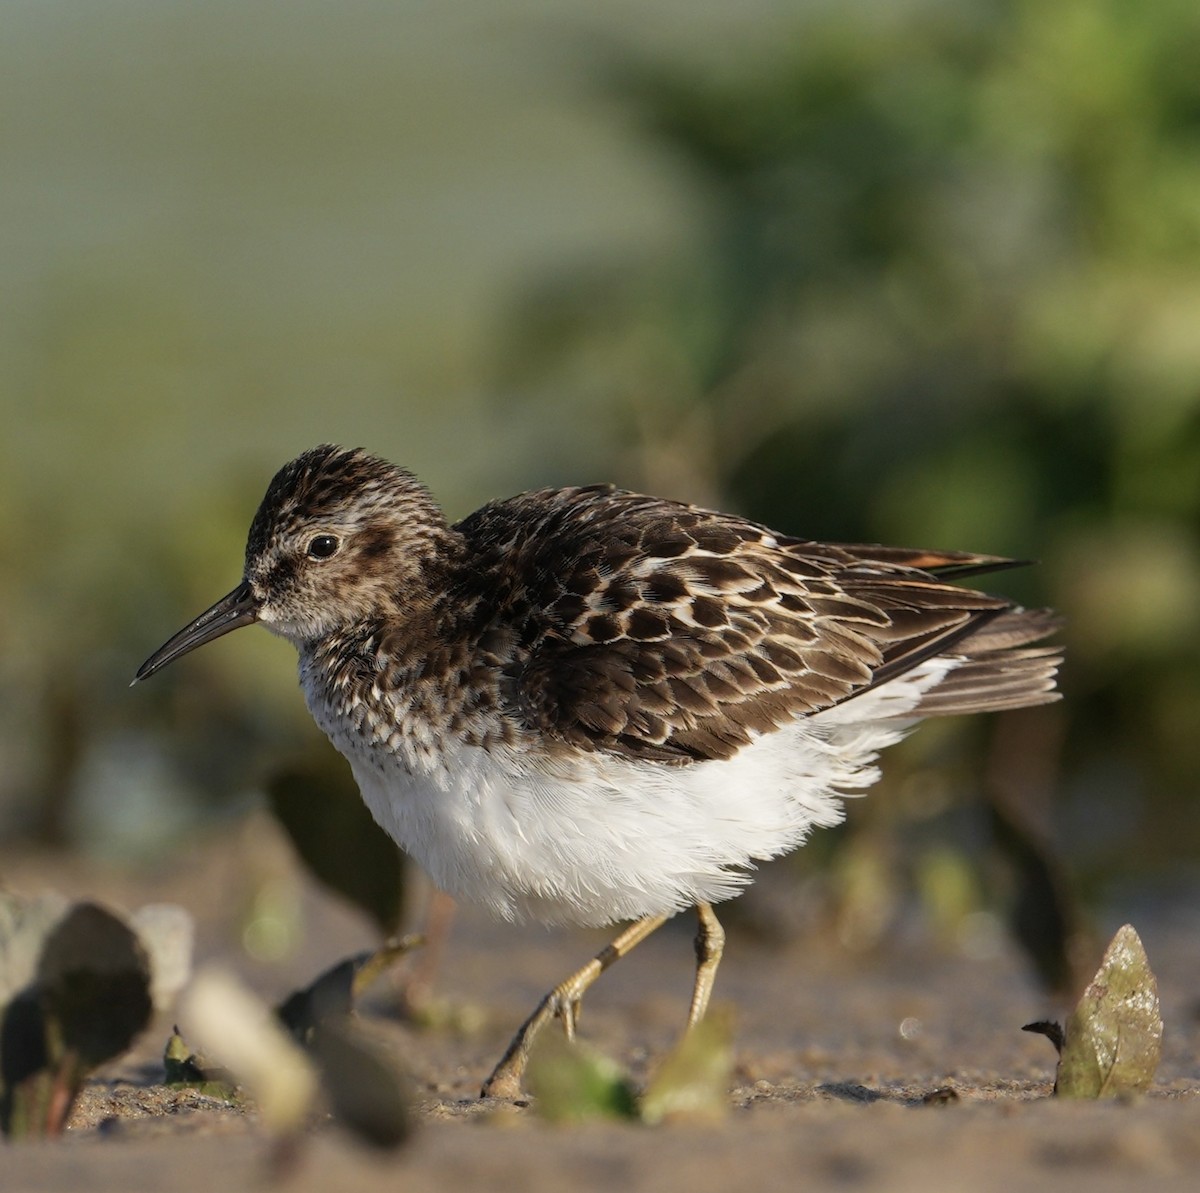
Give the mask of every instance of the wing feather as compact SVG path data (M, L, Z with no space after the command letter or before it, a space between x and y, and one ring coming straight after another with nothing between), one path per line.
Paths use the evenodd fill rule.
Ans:
M1058 655L1052 648L1024 649L1056 628L1048 614L1016 609L1009 600L951 584L950 579L1014 565L998 556L811 542L777 535L765 527L735 517L605 488L537 492L485 507L459 526L478 550L503 550L513 579L497 598L522 629L509 684L514 715L553 740L621 755L678 762L730 757L756 736L845 702L940 654L958 659L959 679L928 694L919 712L940 713L1035 703L1050 698Z

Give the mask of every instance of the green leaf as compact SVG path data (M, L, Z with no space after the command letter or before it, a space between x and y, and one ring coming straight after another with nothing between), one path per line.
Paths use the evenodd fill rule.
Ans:
M568 1042L556 1033L547 1033L531 1055L525 1082L535 1101L535 1107L539 1115L551 1122L576 1123L599 1118L629 1119L636 1116L636 1098L629 1079L615 1062L591 1049Z
M1151 1084L1160 1059L1163 1026L1159 1009L1157 984L1138 934L1127 924L1117 932L1106 950L1101 966L1068 1020L1055 1091L1061 1096L1073 1098L1110 1098L1144 1092Z
M667 1056L647 1088L641 1104L641 1116L645 1122L653 1124L669 1119L719 1119L727 1113L733 1065L733 1015L727 1006L712 1009L702 1022L686 1033L674 1050Z

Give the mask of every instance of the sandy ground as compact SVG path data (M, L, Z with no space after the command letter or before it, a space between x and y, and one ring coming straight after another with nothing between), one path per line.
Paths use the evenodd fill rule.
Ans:
M1008 949L982 962L903 942L865 960L807 938L769 945L732 929L715 997L735 1007L737 1060L728 1116L718 1124L552 1126L527 1109L481 1104L474 1096L513 1028L546 989L604 942L597 934L500 927L464 914L455 926L438 987L448 998L481 1012L482 1026L468 1034L376 1023L415 1075L416 1105L413 1141L391 1154L372 1153L327 1123L316 1123L282 1180L293 1189L517 1190L688 1189L1002 1190L1197 1189L1200 1171L1200 907L1184 902L1139 906L1132 913L1159 979L1166 1030L1164 1058L1153 1093L1131 1105L1060 1103L1050 1097L1055 1055L1047 1040L1020 1032L1021 1024L1054 1013ZM98 1076L82 1098L65 1139L54 1143L0 1146L0 1190L237 1190L270 1179L272 1146L253 1118L211 1100L156 1085L167 1022L155 1025L136 1055ZM0 871L7 885L28 891L49 887L130 907L151 900L179 900L198 916L200 958L229 957L253 886L265 881L299 882L306 929L302 946L283 963L238 965L249 981L273 999L373 939L360 919L295 876L276 840L261 826L171 860L154 874L113 873L67 859L7 858ZM580 1033L643 1079L670 1044L681 1022L690 981L692 924L670 925L605 977L588 997Z

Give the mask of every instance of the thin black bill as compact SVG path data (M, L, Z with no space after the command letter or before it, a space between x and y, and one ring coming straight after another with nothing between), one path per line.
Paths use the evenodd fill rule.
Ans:
M137 671L134 682L146 679L182 655L235 629L258 620L258 604L248 584L244 582L212 606L171 638L145 661Z

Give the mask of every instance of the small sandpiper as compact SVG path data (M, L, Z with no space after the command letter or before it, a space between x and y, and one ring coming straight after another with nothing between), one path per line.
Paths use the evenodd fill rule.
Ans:
M739 894L752 879L755 863L799 847L811 829L841 821L843 800L877 781L876 755L924 716L1010 709L1053 701L1060 649L1040 644L1058 625L1054 615L947 582L1012 565L1010 560L978 554L819 543L782 535L739 517L604 486L540 490L493 502L453 525L414 475L366 452L322 444L284 466L272 480L250 527L242 582L152 655L136 674L143 680L186 652L255 621L297 646L301 684L312 716L347 760L375 819L449 894L481 904L505 919L595 925L632 921L609 946L547 994L518 1032L482 1093L516 1098L535 1034L555 1016L572 1038L581 998L601 972L682 909L698 911L697 968L687 1027L704 1017L725 937L711 906Z

